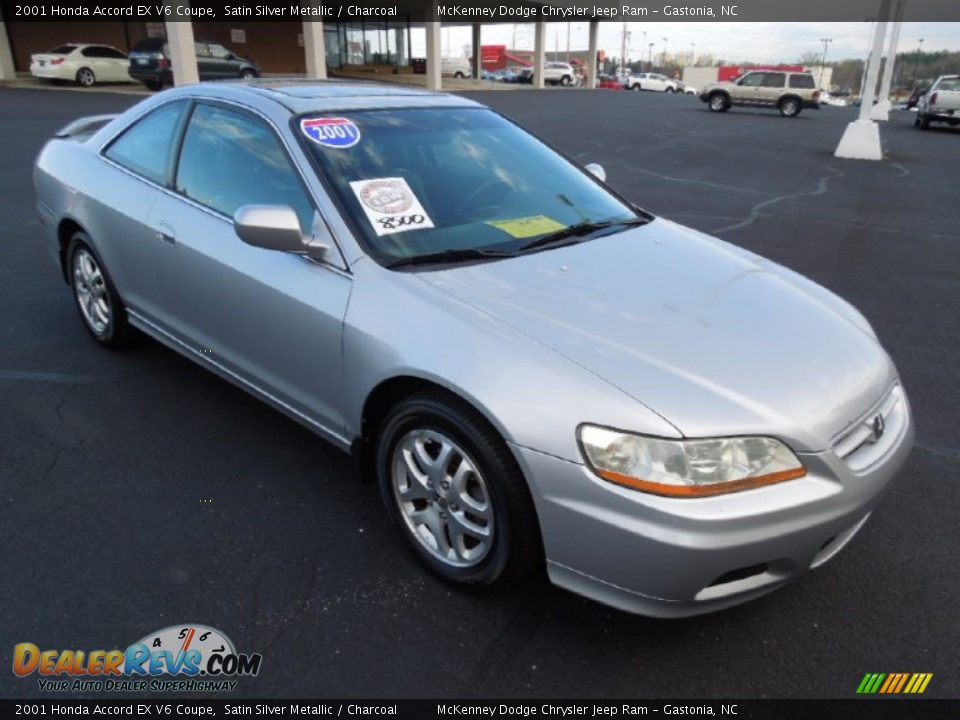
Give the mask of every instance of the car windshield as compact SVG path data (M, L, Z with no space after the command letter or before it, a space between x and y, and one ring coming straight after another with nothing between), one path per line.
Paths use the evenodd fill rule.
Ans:
M510 253L571 228L585 228L596 223L626 223L639 220L636 212L546 145L492 111L480 108L432 108L365 111L295 118L294 127L313 154L342 207L353 218L369 252L384 265L443 252L452 258L459 253Z

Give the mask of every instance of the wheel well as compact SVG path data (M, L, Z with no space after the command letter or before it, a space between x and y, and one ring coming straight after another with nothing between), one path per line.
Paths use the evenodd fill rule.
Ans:
M375 472L372 448L381 425L391 409L404 399L414 394L427 390L438 390L447 393L474 408L486 420L485 414L477 409L475 405L461 395L454 393L442 385L422 378L411 376L397 376L383 381L372 390L365 401L362 413L360 435L352 444L351 453L360 468L361 478L366 481L375 479Z
M777 104L779 108L779 106L783 104L786 100L794 100L802 105L802 101L800 97L795 95L786 95L781 97Z
M58 234L59 254L60 264L63 277L65 282L69 283L69 279L67 269L67 260L66 255L70 240L78 232L83 232L83 228L77 223L70 219L65 219L60 222L57 230Z

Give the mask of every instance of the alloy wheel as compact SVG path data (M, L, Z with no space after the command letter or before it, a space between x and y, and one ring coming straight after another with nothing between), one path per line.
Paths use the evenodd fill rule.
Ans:
M494 538L494 512L491 492L478 466L460 446L449 437L435 430L415 429L403 436L394 448L391 465L391 475L393 494L407 528L420 546L436 559L450 567L467 568L478 565L490 552Z
M96 260L88 250L81 248L75 252L73 260L73 286L77 302L84 320L97 335L104 335L110 330L112 315L112 307L104 276Z

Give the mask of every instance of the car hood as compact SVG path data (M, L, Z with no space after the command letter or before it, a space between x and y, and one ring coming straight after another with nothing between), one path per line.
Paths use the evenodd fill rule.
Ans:
M758 433L785 438L799 451L825 450L835 435L863 415L896 380L895 368L859 313L832 293L776 264L691 229L660 219L644 226L582 243L505 260L418 274L425 282L487 313L612 384L663 417L688 438ZM585 417L583 421L603 423L603 417Z

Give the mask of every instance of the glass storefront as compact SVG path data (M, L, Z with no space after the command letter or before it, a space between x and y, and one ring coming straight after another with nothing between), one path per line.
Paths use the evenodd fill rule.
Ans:
M333 69L348 65L389 65L400 67L409 65L410 30L409 21L381 21L377 22L363 22L329 23L325 25L325 34L327 65Z

